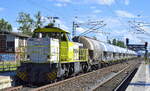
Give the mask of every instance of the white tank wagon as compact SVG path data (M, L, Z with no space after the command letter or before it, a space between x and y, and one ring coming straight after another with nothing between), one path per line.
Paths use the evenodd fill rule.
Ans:
M102 49L103 51L102 46L100 46L98 41L96 40L91 39L86 37L77 37L72 40L74 40L83 44L83 47L88 49L89 53L89 62L92 64L96 64L99 62L96 60L100 60L102 57L103 52Z
M73 39L74 41L82 43L85 48L89 49L89 55L90 59L89 57L90 60L89 60L91 64L99 63L104 62L109 62L121 60L125 60L130 58L134 58L136 56L136 52L133 51L126 48L123 48L116 46L100 41L87 37L83 36L78 36Z

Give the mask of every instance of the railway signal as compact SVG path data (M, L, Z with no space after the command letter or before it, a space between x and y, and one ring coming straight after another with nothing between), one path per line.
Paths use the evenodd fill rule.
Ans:
M147 51L148 43L149 42L145 42L145 44L129 44L129 40L130 39L126 38L126 42L127 48L138 52L139 51L145 51L145 58L147 58L148 50Z

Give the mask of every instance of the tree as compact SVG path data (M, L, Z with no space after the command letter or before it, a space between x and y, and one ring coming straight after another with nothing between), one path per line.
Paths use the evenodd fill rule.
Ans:
M125 48L125 45L123 41L117 41L117 46L119 46Z
M114 45L125 48L125 45L123 41L117 41L115 38L113 41L113 45Z
M12 31L12 27L11 24L10 24L2 18L1 20L0 18L0 31L4 30L11 31Z
M24 12L20 12L17 19L17 22L20 24L19 29L23 34L32 35L32 30L36 29L37 28L42 27L42 26L44 22L43 20L42 22L42 19L41 12L36 12L38 13L33 16L35 17L31 17L30 14Z
M93 36L93 39L97 40L97 37Z
M20 24L19 31L21 31L23 34L32 35L32 31L34 24L34 20L29 16L31 15L23 12L20 12L18 18L17 17L17 22Z
M117 46L125 48L126 47L124 42L122 41L118 41L115 39L113 39L112 44Z
M111 44L111 41L109 40L106 41L108 42L106 43Z
M116 39L113 39L112 43L113 45L117 45L117 43Z
M44 22L43 20L42 22L42 19L41 12L39 10L36 15L35 13L35 20L36 18L35 23L35 28L43 27L42 26Z

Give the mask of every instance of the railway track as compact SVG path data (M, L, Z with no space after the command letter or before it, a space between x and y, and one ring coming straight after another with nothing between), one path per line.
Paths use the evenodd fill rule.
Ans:
M134 69L138 67L139 63L139 61L132 60L132 61L125 62L109 66L101 69L84 74L70 78L54 83L46 85L41 87L35 88L34 89L28 88L21 86L20 85L20 89L17 89L17 87L16 87L12 88L17 90L5 90L8 91L100 91L111 91L115 89L127 75L131 73Z
M137 67L139 63L140 62L134 61L129 61L126 63L121 63L104 68L91 72L81 75L67 79L62 81L47 85L34 89L33 91L46 91L44 90L53 91L93 91L91 90L95 91L99 91L100 88L100 91L110 91L112 90L118 85L120 84L116 82L121 82L125 77L126 75L124 74L129 74L130 71L134 69L135 65ZM104 83L106 84L104 87L101 88L102 85L98 85L101 84L103 84L101 83L105 81L107 80L107 82ZM109 79L110 78L115 80L109 80L109 81L106 79ZM111 90L107 90L110 86ZM117 77L119 76L120 78ZM113 85L116 84L115 86ZM106 83L108 83L107 85ZM116 78L113 78L114 77ZM112 88L113 86L113 89Z
M24 87L22 86L18 86L16 87L11 87L0 90L2 91L19 91Z
M136 68L127 76L126 77L119 85L120 86L118 86L113 90L116 91L125 91L129 84L132 79L136 73L138 69L139 68Z
M25 87L21 85L19 86L6 88L1 90L0 91L31 91L35 88L27 87Z
M133 74L135 74L137 69L139 65L140 64L135 64L137 65L130 65L126 67L120 71L115 75L104 82L100 84L99 84L91 90L94 91L124 91L128 85L127 83L127 79L129 83L129 79L131 79L131 74L133 77Z

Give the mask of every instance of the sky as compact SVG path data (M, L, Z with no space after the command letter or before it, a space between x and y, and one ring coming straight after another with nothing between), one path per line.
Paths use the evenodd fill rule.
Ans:
M115 38L119 40L125 41L126 38L129 38L131 43L143 43L146 41L150 42L149 35L150 37L150 27L149 25L141 27L142 28L144 32L149 33L147 34L137 34L137 32L135 29L131 28L131 24L129 24L129 21L141 21L146 23L150 23L150 15L149 13L150 7L149 5L150 1L146 0L0 0L0 18L3 18L13 25L13 31L17 31L17 29L19 25L16 21L19 12L23 12L30 13L32 17L39 11L41 11L43 17L52 16L60 17L58 18L60 19L56 21L60 24L60 27L69 31L72 32L72 22L74 21L80 23L84 23L90 21L88 20L97 21L104 21L103 23L107 25L100 29L99 28L100 33L88 34L92 36L96 36L99 40L103 41L107 41L107 39L111 39ZM77 34L79 34L87 30L87 26L83 26L81 25L77 30Z

